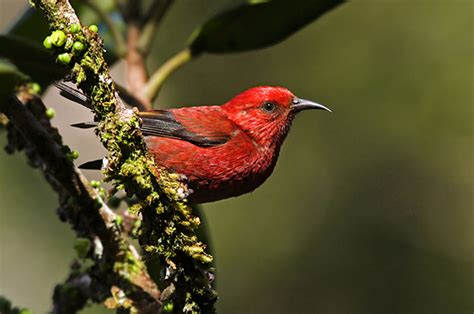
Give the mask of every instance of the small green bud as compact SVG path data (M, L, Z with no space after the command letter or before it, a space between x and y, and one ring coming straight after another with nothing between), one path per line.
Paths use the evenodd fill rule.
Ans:
M43 44L43 46L47 49L51 49L53 45L52 41L50 36L48 36L44 39Z
M100 182L95 180L91 180L90 183L93 188L99 188L100 186Z
M99 31L98 26L94 24L93 24L89 26L89 30L90 30L96 33Z
M69 53L63 53L59 55L58 54L57 60L61 63L65 65L69 64L71 60L71 57Z
M20 314L32 314L34 313L30 310L25 308L21 309L19 311Z
M30 88L31 86L31 91L36 94L42 93L41 92L41 87L38 83L34 82L32 84L31 82Z
M81 25L76 23L72 24L70 26L70 32L74 34L79 32L81 29Z
M98 192L100 197L104 200L106 199L106 197L105 190L102 188L100 188Z
M74 42L74 43L72 48L73 52L79 52L83 51L85 47L83 43L78 41Z
M77 238L74 243L74 248L77 254L80 258L82 258L86 257L91 247L91 243L89 239L85 238Z
M65 44L67 37L64 32L60 30L56 30L55 32L54 30L50 36L53 45L59 47L63 46Z
M74 150L70 152L68 156L71 160L74 160L78 158L79 157L79 153L75 150Z
M169 303L164 304L163 308L163 312L169 312L167 313L173 312L174 308L173 302L172 304L171 302Z
M47 108L46 112L45 113L47 118L49 119L53 119L55 115L55 110L52 108Z

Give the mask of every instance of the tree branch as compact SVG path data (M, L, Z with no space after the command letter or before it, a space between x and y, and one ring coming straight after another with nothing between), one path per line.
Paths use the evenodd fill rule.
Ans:
M141 121L135 110L126 109L117 96L114 85L104 60L102 43L97 34L86 28L73 34L68 31L70 25L79 23L77 16L67 0L30 0L43 11L53 30L61 30L74 41L82 40L87 48L80 54L72 58L70 79L75 82L89 99L95 114L95 118L98 123L97 133L108 152L107 165L103 171L106 181L111 181L117 190L124 189L129 197L136 196L137 203L128 208L134 214L140 213L143 217L138 234L140 245L150 257L157 256L165 267L163 280L168 284L160 298L177 311L213 312L216 293L213 289L211 283L214 277L212 266L213 257L206 252L206 245L199 241L196 235L196 230L200 223L199 218L194 216L186 203L185 198L189 193L183 176L169 173L163 169L157 168L152 157L148 153L140 128ZM138 307L146 299L141 299L133 293L126 296L133 301L133 305ZM57 54L68 53L67 47L54 49Z
M148 110L152 108L150 99L143 92L143 86L145 86L148 80L148 73L145 64L145 60L142 54L138 50L137 46L141 31L139 25L134 23L128 24L127 43L127 53L126 57L127 71L127 83L130 93L142 103L146 110Z
M146 97L152 101L156 98L162 86L168 77L181 67L187 63L192 59L192 54L189 48L186 48L178 53L168 60L155 72L153 74L146 85L144 95L145 93Z
M42 170L47 180L59 195L60 203L59 213L61 218L71 223L78 236L86 236L91 239L97 235L103 249L103 255L92 257L98 265L103 265L103 273L99 275L100 281L110 287L117 285L131 298L136 300L135 306L146 311L151 308L156 310L161 307L159 300L160 293L156 286L146 272L142 262L133 255L130 247L120 233L117 223L117 216L103 202L97 190L93 189L85 178L74 166L68 154L68 150L61 145L61 140L55 129L51 127L49 121L45 116L45 108L40 99L23 92L19 94L19 98L12 98L10 102L0 103L0 109L8 118L23 140L22 144L32 164L39 166ZM129 272L133 267L135 272ZM49 129L49 134L44 128ZM8 145L14 146L15 142Z
M147 56L150 52L150 48L154 38L159 25L162 19L169 8L173 1L171 0L154 0L149 10L149 15L145 19L145 23L142 30L138 43L138 50L143 56Z

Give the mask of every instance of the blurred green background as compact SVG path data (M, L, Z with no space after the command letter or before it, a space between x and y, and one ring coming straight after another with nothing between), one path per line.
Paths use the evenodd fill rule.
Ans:
M274 47L253 52L229 55L204 55L174 75L165 86L159 99L160 106L223 103L237 93L253 85L269 84L286 86L299 96L320 102L333 109L333 113L305 112L297 118L282 150L279 162L271 178L251 195L204 205L217 262L218 306L219 313L472 313L474 309L474 265L473 164L474 2L470 0L394 1L354 1L343 5ZM39 313L49 311L53 286L65 278L74 252L72 246L73 234L67 225L60 223L55 213L56 198L39 173L28 166L22 154L8 155L2 150L0 156L0 292L18 305L29 307ZM151 65L158 65L184 46L184 42L193 28L233 1L184 0L176 2L161 25ZM66 142L81 153L79 164L104 153L91 132L71 129L68 125L91 117L87 110L66 104L53 89L45 102L58 111L54 122L64 134ZM4 29L26 5L26 1L0 0L0 26ZM83 311L87 313L105 312L99 305ZM5 135L0 133L0 147L6 144ZM122 70L120 66L114 69L119 81ZM87 172L88 177L97 178L97 173ZM277 16L267 23L279 23Z

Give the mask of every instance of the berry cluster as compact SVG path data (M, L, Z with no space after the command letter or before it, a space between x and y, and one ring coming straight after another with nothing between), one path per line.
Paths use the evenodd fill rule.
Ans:
M66 65L70 63L73 57L78 57L85 50L84 38L81 25L77 24L72 24L69 28L69 34L67 34L62 30L54 30L50 35L45 38L43 42L43 46L48 49L54 49L57 53L57 61L62 64ZM98 32L98 27L95 25L90 25L89 30L93 32Z

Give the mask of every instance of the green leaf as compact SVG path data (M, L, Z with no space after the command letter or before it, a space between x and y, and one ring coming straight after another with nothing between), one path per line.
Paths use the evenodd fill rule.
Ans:
M52 81L60 79L66 75L67 71L68 70L55 63L54 59L50 53L42 47L34 43L18 38L2 35L0 35L0 57L8 59L12 63L22 72L30 76L35 81L39 83L43 87L48 86Z
M217 53L229 53L264 48L278 43L344 1L345 0L295 0L291 1L281 0L252 0L245 3L233 9L215 16L194 32L190 40L190 47L194 55L204 52Z
M14 22L6 32L11 35L14 35L15 37L19 37L30 40L39 44L43 41L46 36L50 33L48 25L46 19L39 10L36 10L28 6L26 9L24 14L15 22Z
M6 60L0 59L0 101L4 101L10 97L12 93L13 94L18 83L28 80L27 76L19 71L15 66Z

